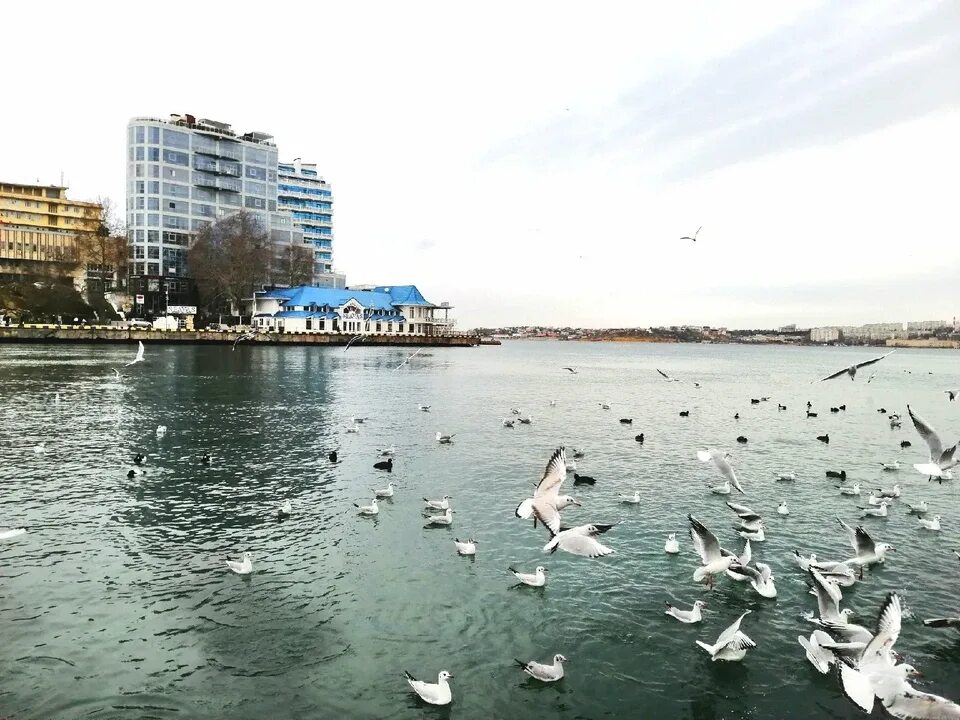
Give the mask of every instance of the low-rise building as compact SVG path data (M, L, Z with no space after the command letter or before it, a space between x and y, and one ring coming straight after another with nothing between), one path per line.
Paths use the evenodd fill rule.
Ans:
M252 315L252 325L260 331L342 333L357 335L421 335L430 336L448 334L454 322L447 314L451 306L447 303L436 305L428 301L414 285L374 286L369 289L348 288L343 289L302 286L294 288L281 288L256 293L244 309L246 314ZM445 317L438 317L441 309Z

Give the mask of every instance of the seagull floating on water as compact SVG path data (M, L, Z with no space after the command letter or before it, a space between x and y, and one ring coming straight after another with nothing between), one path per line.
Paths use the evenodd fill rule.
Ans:
M797 477L796 473L792 472L787 473L780 473L776 478L777 481L796 481Z
M881 463L882 471L892 472L899 471L900 467L899 461L896 461L892 463Z
M789 515L789 510L785 501L781 501L777 509L778 514L783 515Z
M252 555L248 552L244 552L240 561L226 559L226 564L230 570L237 574L246 575L253 573Z
M908 514L921 515L925 515L928 511L928 505L926 501L922 500L915 504L908 504Z
M864 567L884 562L887 551L895 551L895 546L884 543L877 544L862 527L853 528L837 516L839 523L847 533L851 545L857 556L843 562L846 564L853 564Z
M850 376L851 381L854 380L858 369L874 364L887 357L896 350L891 350L891 351L875 358L859 363L850 366L842 370L836 372L821 379L821 382L839 377L845 374Z
M631 495L627 494L620 494L619 497L621 503L630 504L639 504L641 501L639 489Z
M429 683L417 680L408 672L404 671L404 675L409 685L414 691L424 702L434 705L449 705L452 700L452 693L449 686L448 681L455 677L443 669L439 674L437 683Z
M691 610L682 610L667 602L665 614L674 618L685 624L694 624L702 621L702 608L707 605L704 601L698 600L693 603Z
M885 500L881 500L877 506L869 507L861 507L862 512L861 514L861 518L874 517L888 517L888 502Z
M463 542L458 539L454 539L457 553L462 556L474 556L476 553L476 548L477 542L473 538Z
M454 512L452 509L448 508L441 514L433 514L428 517L426 521L425 527L436 526L448 526L452 525L453 520L452 516Z
M668 554L678 554L680 550L679 549L679 544L676 538L676 533L670 533L667 537L664 548L664 551Z
M291 500L286 499L279 509L277 514L279 519L283 519L290 516L293 512L293 508Z
M5 540L13 539L17 537L21 536L27 533L27 528L16 528L14 529L0 530L0 541Z
M419 404L418 406L418 410L422 412L429 412L432 406L428 405Z
M163 425L159 425L156 430L156 438L161 439L166 435L167 431L167 426Z
M710 492L714 494L723 495L729 495L731 492L731 485L728 479L724 481L724 482L717 486L710 487Z
M861 493L861 488L860 483L854 483L853 485L848 487L842 486L834 486L840 489L840 495L859 496Z
M525 585L533 587L544 587L546 583L546 576L547 568L538 565L533 573L523 573L510 566L509 571L514 574L518 581L518 585Z
M941 516L939 515L934 515L932 519L918 518L919 526L925 529L933 531L941 531L941 526L940 522Z
M358 515L367 516L374 516L379 513L379 509L377 499L373 498L369 505L363 506L357 503L353 505L358 508Z
M563 663L568 660L561 654L556 654L553 659L553 665L547 665L532 661L526 662L515 659L516 665L533 678L543 682L554 682L564 678L564 672Z
M382 489L376 489L372 491L376 498L386 498L393 497L396 484L391 480L387 485L387 487Z
M450 506L449 502L452 498L452 496L446 495L439 500L431 500L423 497L423 500L427 509L443 511L447 510Z
M455 434L443 434L438 431L435 436L436 441L442 444L450 444L455 436Z

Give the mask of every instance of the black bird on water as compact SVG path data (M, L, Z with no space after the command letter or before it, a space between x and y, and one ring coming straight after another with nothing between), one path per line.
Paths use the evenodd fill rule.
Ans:
M758 404L760 403L760 399L753 398L752 397L750 401L752 405L753 404Z
M595 478L589 476L579 475L574 472L574 484L588 484L592 485L596 483Z
M806 417L809 418L814 417L814 418L818 416L818 414L814 412L812 412L808 410L806 414Z
M738 411L736 414L735 412L734 418L735 420L739 420L740 418Z
M817 440L818 440L825 443L829 443L830 439L828 434L823 434L825 435L817 436Z
M145 459L145 455L141 453L137 453L134 458L133 461L136 465L141 465Z
M632 418L622 418L618 421L622 424L632 424Z
M336 463L338 460L338 455L336 451L333 451L328 454L328 458L331 462Z
M778 411L782 411L787 410L787 406L778 403Z
M901 440L900 447L903 448L907 448L912 446L911 442L907 440L903 440L902 442Z
M392 472L393 464L393 458L389 458L385 461L378 462L374 464L374 468L378 470L383 470L388 472Z
M812 403L809 401L807 401L806 406L808 410L812 408Z
M834 478L842 480L846 480L846 474L845 470L838 471L828 470L826 472L826 477L830 478Z
M746 443L748 442L748 438L742 435L737 437L737 442L740 443Z
M844 404L840 405L839 406L839 410L846 412L846 405Z
M684 410L679 412L680 417L688 417L689 415L689 411Z
M877 409L877 412L880 413L886 414L886 412L887 412L885 408L881 408Z
M644 435L645 434L641 433L635 436L635 441L639 443L644 443Z
M838 407L831 407L830 410L831 413L839 413L840 411Z
M201 463L205 465L209 465L211 461L211 459L209 453L204 453L201 457Z

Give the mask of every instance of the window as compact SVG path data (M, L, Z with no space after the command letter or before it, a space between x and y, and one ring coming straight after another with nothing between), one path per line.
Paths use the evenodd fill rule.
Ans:
M189 164L189 157L187 153L173 150L164 149L163 154L163 160L168 163L177 165L186 166Z
M189 134L187 133L164 128L163 131L163 144L168 147L183 149L189 149Z
M194 200L200 200L212 202L216 202L216 191L197 187L193 187L192 192L192 196Z
M165 214L163 217L163 227L176 229L189 230L189 222L187 218L182 218Z
M240 196L234 193L226 192L221 192L219 195L219 200L220 204L224 205L239 206L241 203Z
M245 207L253 209L265 209L266 205L265 199L251 196L247 196L245 199Z
M144 165L141 163L137 163L135 166L135 177L144 177Z
M148 200L148 210L159 210L159 198L155 197L150 197L146 200Z
M150 279L147 283L147 292L158 292L160 288L159 281L158 279ZM151 263L146 266L147 270L147 274L155 275L159 274L159 268L158 264Z
M196 231L200 231L212 224L212 221L196 219L192 220L192 230Z
M245 168L244 176L247 178L251 178L265 181L267 176L264 168L247 165Z
M148 214L147 218L148 220L147 225L150 227L159 227L159 214Z
M144 239L144 231L142 230L136 230L135 233L135 238L138 242L142 242Z
M136 134L136 143L144 143L144 136L145 130L144 126L138 126L135 128Z
M160 178L160 168L159 164L151 163L148 166L148 177L155 178Z
M150 161L156 162L160 160L160 149L157 147L150 147L146 149L146 159Z
M139 161L143 161L145 158L145 148L141 146L137 146L135 149L135 160Z
M159 144L160 140L160 128L156 127L148 127L148 140L150 144Z
M168 211L189 214L190 210L190 206L188 202L181 200L172 201L170 200L165 200L165 204L164 209Z
M245 150L245 161L260 164L267 164L267 156L266 152L257 148L247 147Z
M155 230L148 230L147 233L148 242L155 243L159 242L159 231Z
M266 185L263 183L248 180L244 182L244 193L262 196L266 194Z
M186 180L188 177L188 172L183 170L178 170L174 168L164 167L162 171L162 177L166 180L172 180L179 179Z
M135 197L135 209L144 209L145 198L141 196Z
M148 192L152 194L160 194L160 181L149 181L148 184Z
M189 186L173 183L163 183L163 195L176 198L187 198L189 195Z
M135 217L135 221L134 224L140 226L144 225L144 217L143 213L136 213Z
M150 259L159 259L159 247L147 247L147 257Z
M381 332L382 326L380 322L377 322L376 325L376 332Z
M145 192L145 181L135 181L135 193L141 194Z
M305 322L305 329L309 331L312 330L312 320L308 318Z
M194 203L193 206L193 212L195 215L199 215L207 217L215 217L215 209L212 205L208 205L204 204Z

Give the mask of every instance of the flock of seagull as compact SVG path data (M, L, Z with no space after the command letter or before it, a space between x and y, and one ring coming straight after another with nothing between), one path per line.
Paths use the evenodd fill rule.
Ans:
M920 673L893 650L901 631L903 608L899 594L890 592L878 611L876 625L871 628L851 622L852 610L840 607L844 590L863 580L867 569L885 562L894 545L875 541L863 526L852 527L837 516L841 531L849 538L852 555L838 560L825 560L795 551L794 560L806 575L818 609L805 617L815 627L810 634L796 638L811 666L824 675L834 669L844 695L867 714L878 703L889 715L906 720L960 719L960 705L943 697L917 690L910 681ZM584 452L560 447L552 453L531 495L520 500L513 514L546 532L543 553L563 552L587 558L601 558L617 554L605 541L606 534L620 524L587 523L571 527L563 525L562 516L570 508L583 506L575 497L560 491ZM721 577L750 588L764 599L778 597L771 566L754 559L752 544L766 541L763 517L746 504L726 500L735 520L734 531L743 542L742 549L724 548L715 533L690 513L687 517L691 541L699 561L691 580L712 590ZM953 478L950 470L960 464L956 443L946 448L936 431L908 405L907 414L928 449L928 461L912 466L918 473L940 482ZM756 644L742 629L750 610L744 611L712 643L698 639L695 644L714 661L741 662ZM710 448L696 452L700 461L714 464L724 481L708 490L717 495L747 494L726 452ZM422 681L405 671L406 681L419 698L432 706L452 703L451 673L441 669L435 683ZM543 683L557 682L564 677L565 656L557 652L548 663L514 660L520 671ZM863 518L883 517L902 493L899 483L870 493L861 509ZM435 499L423 498L425 527L453 525L452 496L446 495ZM393 497L398 485L392 481L375 490L369 503L354 503L359 517L372 517L381 512L377 501ZM668 603L664 614L684 624L701 623L706 602L697 599L687 610ZM531 573L508 567L517 582L512 588L545 588L548 569L540 564ZM930 516L926 501L907 506L923 530L940 531L940 514ZM860 483L846 484L846 472L826 471L843 496L863 497ZM254 573L253 556L247 551L238 559L226 559L227 569L241 576ZM881 361L888 353L830 374L824 381L846 376L854 380L859 369ZM395 447L382 449L373 469L392 473ZM477 540L455 538L453 547L459 556L476 556ZM923 620L927 627L960 629L959 615ZM664 552L675 557L682 551L675 532L665 537ZM0 542L26 534L26 528L0 529ZM619 495L620 503L640 504L640 491ZM281 520L295 511L288 499L276 512ZM456 435L437 432L434 439L441 444L452 443ZM796 473L779 473L776 482L796 481ZM594 482L592 478L574 473L574 485ZM349 432L356 432L367 418L354 418ZM899 472L899 463L883 464L882 471ZM145 360L142 342L136 357L128 366ZM684 382L657 369L666 382ZM781 515L790 514L785 501L776 510ZM518 423L532 422L515 410ZM167 427L159 425L156 436L162 439ZM144 455L137 453L134 465L142 465ZM336 450L328 455L331 462L339 462ZM209 465L211 457L205 452L200 461ZM417 410L430 412L430 405L418 405ZM513 427L513 420L503 419L503 427ZM951 402L960 391L948 390ZM890 415L891 422L901 420L896 413ZM568 372L577 374L577 368L565 367ZM45 452L42 443L34 451ZM770 399L751 399L755 404Z
M863 580L868 568L885 562L888 553L896 551L892 544L875 541L863 526L852 527L837 516L841 531L848 537L852 553L846 558L827 560L795 551L795 562L806 575L818 609L805 617L814 627L810 635L798 635L798 644L813 667L824 675L834 669L843 694L864 712L871 713L877 703L891 716L905 720L960 719L960 706L946 698L919 690L911 684L918 671L893 650L901 631L903 609L900 595L890 592L878 612L876 625L870 628L851 622L852 610L840 607L844 590ZM583 506L574 496L561 492L568 472L577 466L564 447L554 450L532 495L521 500L514 511L517 518L541 525L549 535L542 551L549 554L559 551L588 558L603 558L617 552L606 544L605 535L619 524L590 523L566 528L561 519L568 509ZM726 505L735 516L734 530L744 543L741 549L724 548L715 534L692 514L688 516L692 546L701 560L691 579L712 589L720 577L745 585L762 598L775 599L778 593L772 568L754 558L752 544L766 541L764 518L747 505L727 500ZM929 461L913 465L917 472L939 482L952 478L951 469L960 463L956 444L946 449L935 430L908 405L907 411L915 429L928 446ZM695 640L712 661L741 662L756 644L743 629L750 610L746 610L712 641ZM698 460L715 465L724 482L710 489L713 494L746 493L730 461L730 454L714 448L697 451ZM452 702L451 674L444 669L435 683L422 682L405 673L412 690L426 703L443 705ZM563 678L566 658L558 652L551 663L516 660L516 666L540 682L555 682ZM902 493L899 483L889 489L876 489L861 508L863 518L883 517ZM664 614L684 624L701 623L706 602L696 599L688 609L667 603ZM926 517L930 509L923 501L908 506L921 530L940 531L940 516ZM518 581L515 586L545 587L548 568L539 565L532 573L509 568ZM843 496L861 496L860 483L846 484L846 472L828 471ZM883 360L888 354L847 367L822 379L829 380L845 376L855 379L857 370ZM927 627L960 629L960 616L924 619ZM443 511L452 523L448 495L440 500L425 500L427 512ZM667 536L663 551L672 556L682 552L675 532ZM456 551L462 555L476 555L477 542L455 540ZM640 503L640 491L618 495L622 503ZM796 473L780 473L774 480L781 482L796 481ZM881 463L883 472L899 472L900 463ZM776 510L781 515L790 514L785 501ZM667 382L683 382L657 369ZM576 368L564 367L569 373L577 373ZM575 486L580 477L573 472Z

